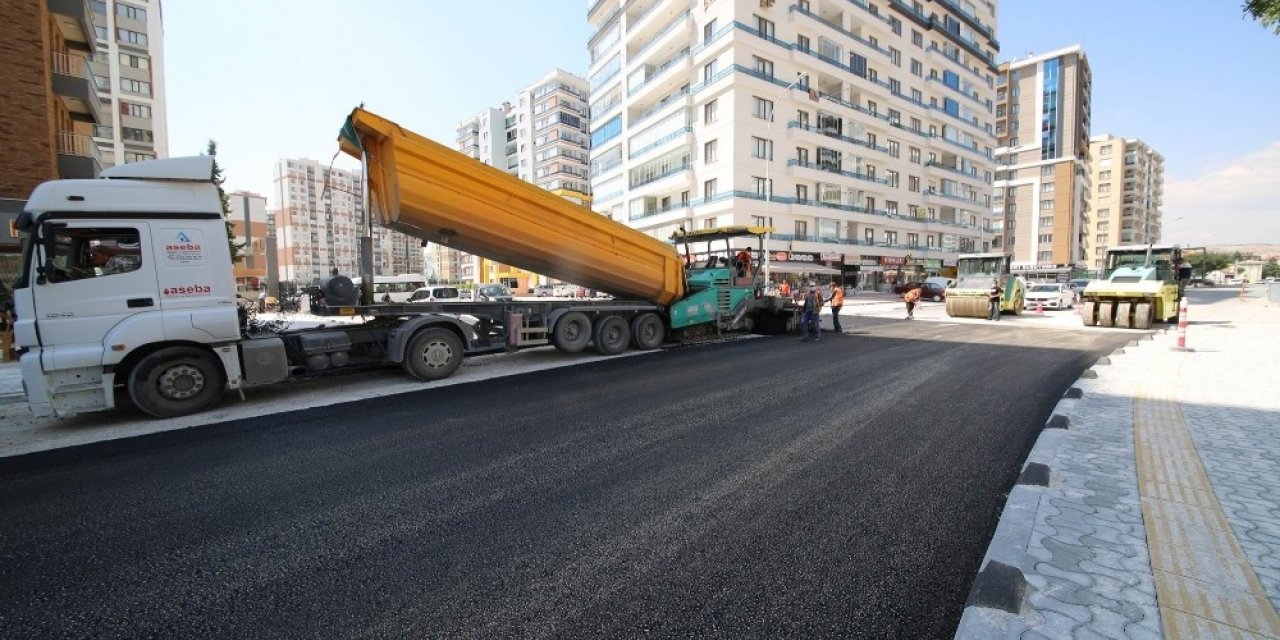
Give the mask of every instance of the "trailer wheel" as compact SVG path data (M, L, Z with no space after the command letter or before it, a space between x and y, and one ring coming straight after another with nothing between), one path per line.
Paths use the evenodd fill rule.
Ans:
M159 418L167 418L193 414L207 409L218 401L225 387L225 375L218 359L207 351L191 347L172 347L159 350L143 358L129 373L127 388L132 403L146 413Z
M552 344L559 350L566 353L578 353L584 349L592 338L591 323L588 317L583 312L569 312L560 318L556 323L553 329L551 339Z
M665 328L661 319L656 313L642 313L634 318L631 324L632 344L635 348L643 350L650 350L658 348L662 343L665 337Z
M447 378L458 369L463 359L464 348L461 339L452 331L438 327L425 329L416 333L407 346L403 363L404 369L417 379L427 381Z
M627 321L620 316L608 315L598 319L595 324L593 334L596 350L603 355L616 355L626 350L631 340L631 329Z
M1115 303L1112 301L1102 301L1097 304L1097 325L1104 327L1114 327Z

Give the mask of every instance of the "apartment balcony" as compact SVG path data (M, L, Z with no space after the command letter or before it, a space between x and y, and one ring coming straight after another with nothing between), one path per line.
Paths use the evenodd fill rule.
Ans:
M966 172L954 165L936 161L926 161L924 164L927 170L935 170L944 171L961 177L979 184L987 184L983 178L974 172Z
M89 59L63 52L53 52L52 57L52 84L53 92L63 103L73 120L98 124L104 122L99 95L89 65Z
M46 0L47 9L54 19L62 37L70 46L93 53L97 53L96 26L92 11L87 0Z
M891 152L888 147L874 145L862 139L842 135L833 129L828 129L802 124L797 121L790 121L787 125L788 129L797 129L802 132L798 137L804 138L820 144L825 143L830 140L837 140L861 147L865 149L871 149L887 155Z
M693 140L692 126L684 126L654 141L632 150L628 153L628 160L636 160L652 153L665 150L682 145L692 146Z
M591 25L598 28L609 23L622 10L623 0L588 0L588 20Z
M824 162L814 163L804 162L797 159L789 159L787 164L797 176L816 181L825 181L830 180L830 175L838 175L876 184L887 185L887 180L856 172L841 170L836 162Z
M655 58L660 59L668 57L670 53L683 47L689 43L693 25L692 12L687 10L676 13L672 10L682 8L676 2L666 11L659 12L655 11L645 15L639 22L629 26L625 38L628 43L635 43L639 46L628 46L627 62L629 66ZM665 55L655 55L665 50L669 52Z
M835 34L842 38L847 38L855 40L862 46L880 53L887 57L891 54L888 50L872 43L865 35L848 29L844 27L843 13L819 7L817 12L801 8L796 5L791 5L790 11L806 17L811 21L823 26L829 31L825 32L828 36Z
M674 111L678 107L686 107L690 105L690 90L686 88L680 88L666 95L653 104L646 106L629 119L628 129L633 130L638 130L647 122L651 120L658 120ZM638 108L643 105L632 102L632 106Z
M79 178L88 179L97 178L101 173L103 166L103 160L97 144L91 136L67 131L59 131L57 138L57 162L60 179L74 179Z
M645 66L633 71L627 77L627 96L633 103L644 103L659 96L670 94L686 83L691 62L689 51L685 49L656 67Z
M972 208L981 208L983 206L979 200L967 197L959 194L937 190L931 187L924 192L926 201L940 202L939 198L952 201L960 202Z

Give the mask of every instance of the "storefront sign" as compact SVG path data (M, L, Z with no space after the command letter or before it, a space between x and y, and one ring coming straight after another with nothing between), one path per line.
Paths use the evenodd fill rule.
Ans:
M837 264L843 264L844 260L843 254L828 252L820 253L820 258L822 262L830 265Z
M906 265L906 257L901 257L883 256L878 259L881 266L902 266Z
M924 265L926 269L940 269L942 266L942 260L938 259L924 259Z
M881 258L878 256L867 256L863 255L859 260L859 264L863 266L880 266L881 262L880 263Z
M943 266L950 267L957 267L957 259L949 258L947 259L943 259Z
M942 234L942 249L945 251L949 251L954 252L958 250L958 236L955 234Z

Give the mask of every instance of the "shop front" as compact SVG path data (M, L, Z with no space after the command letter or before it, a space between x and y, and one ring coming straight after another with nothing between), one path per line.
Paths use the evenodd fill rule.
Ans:
M826 284L832 282L839 282L843 272L843 256L839 254L822 254L809 252L771 251L769 255L770 290L787 281L793 291L812 283Z

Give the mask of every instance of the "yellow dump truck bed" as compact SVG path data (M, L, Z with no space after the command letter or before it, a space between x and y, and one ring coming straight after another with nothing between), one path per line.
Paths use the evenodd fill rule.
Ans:
M360 159L362 148L367 154L368 178L373 210L382 225L409 235L621 297L669 304L684 296L683 263L674 247L408 130L363 109L355 109L338 139L344 152Z

